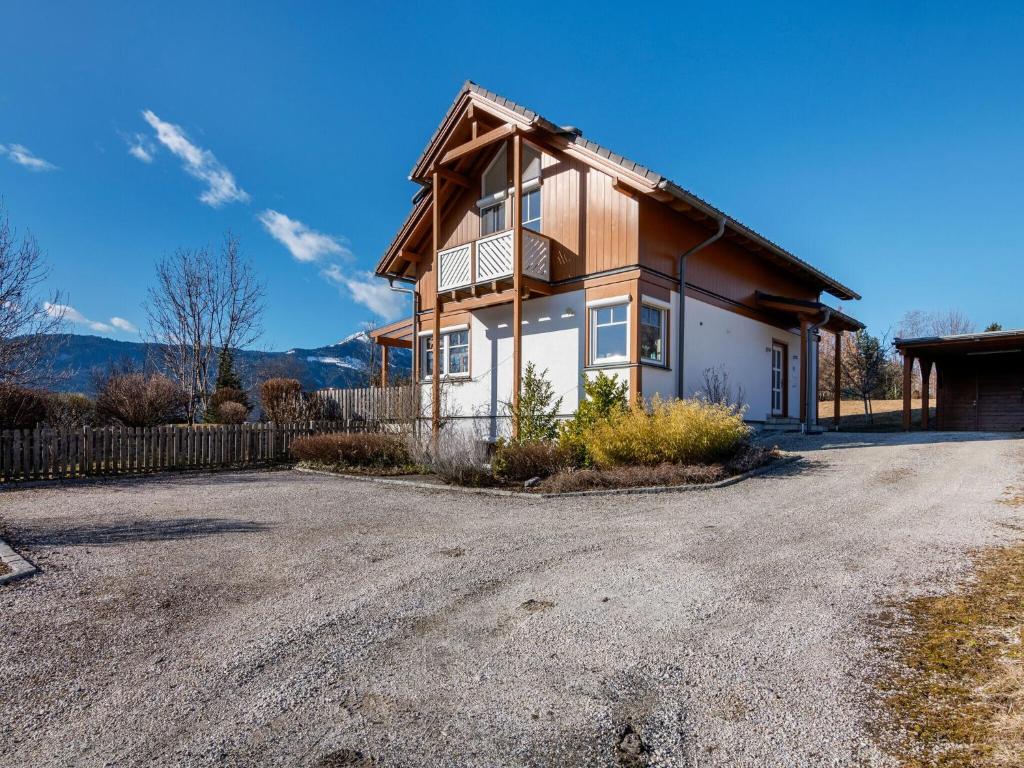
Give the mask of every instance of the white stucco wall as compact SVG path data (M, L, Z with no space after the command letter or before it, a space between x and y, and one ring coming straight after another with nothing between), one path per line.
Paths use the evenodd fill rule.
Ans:
M733 387L742 386L747 406L746 419L754 421L764 421L770 413L771 351L773 338L788 344L788 414L792 417L799 417L800 343L799 332L787 331L712 305L688 296L686 302L685 377L687 396L696 393L702 385L704 369L721 366L728 374Z
M765 324L688 296L686 303L685 369L686 396L696 395L703 385L705 368L720 368L728 373L735 394L742 387L749 421L762 421L770 414L771 351L773 338L788 344L788 414L798 417L800 334ZM512 365L512 306L504 305L476 310L470 322L470 378L444 381L442 413L480 439L492 439L508 432L504 403L511 399ZM528 300L523 303L523 363L532 361L551 381L557 397L563 398L559 414L569 416L576 410L582 391L587 313L583 290ZM669 357L671 368L644 366L642 375L644 396L670 398L676 396L678 349L678 293L671 294ZM431 384L423 383L424 414L430 414ZM605 373L628 380L628 368L608 367ZM586 375L597 375L592 368Z

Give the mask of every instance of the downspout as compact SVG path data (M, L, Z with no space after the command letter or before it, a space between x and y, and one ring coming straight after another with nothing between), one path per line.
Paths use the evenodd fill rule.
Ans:
M679 270L678 285L679 301L677 325L678 350L676 362L677 370L677 397L682 399L685 395L684 350L685 332L685 304L686 282L685 271L686 259L712 244L722 237L725 231L726 221L725 217L718 217L718 227L715 234L681 254L678 258L679 262Z
M818 404L818 355L819 329L829 321L831 316L831 309L826 306L823 310L823 317L816 323L808 326L806 338L807 349L804 351L805 357L807 390L806 395L807 399L804 423L804 432L810 432L816 429Z
M412 295L411 351L412 377L414 385L418 386L417 375L418 368L417 364L418 350L418 325L419 303L419 294L415 287L411 288L396 287L394 283L396 279L414 286L415 282L408 279L392 277L388 277L389 288L393 291ZM419 419L415 419L414 425L418 430Z

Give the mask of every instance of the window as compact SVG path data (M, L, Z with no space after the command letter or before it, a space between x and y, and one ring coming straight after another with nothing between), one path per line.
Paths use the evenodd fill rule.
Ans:
M499 232L505 229L505 201L501 201L486 208L482 208L480 214L480 235L482 237Z
M469 374L469 340L468 329L459 329L441 333L441 339L439 369L441 376L464 376ZM424 334L420 339L421 369L421 379L430 379L432 375L433 357L433 339L432 334Z
M601 307L591 308L591 325L592 346L591 363L620 362L628 360L627 336L628 314L628 304L624 303Z
M537 232L541 231L541 191L539 187L529 192L525 192L523 196L522 211L522 222L523 226Z
M642 361L665 365L666 361L665 351L666 345L666 326L665 322L666 310L648 305L642 305L640 311L640 356Z

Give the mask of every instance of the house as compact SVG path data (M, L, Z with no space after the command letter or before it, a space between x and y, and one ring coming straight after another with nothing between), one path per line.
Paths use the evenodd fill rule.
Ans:
M988 431L1024 431L1024 330L1016 330L929 337L896 339L895 345L903 357L903 428L908 431L911 427L911 376L915 359L919 364L922 381L921 429L930 428L930 383L932 367L936 372L936 427L941 430Z
M844 302L860 295L663 176L587 139L579 129L556 124L525 108L467 81L411 171L410 179L419 185L411 211L376 268L376 274L414 295L414 315L371 334L380 345L413 347L414 372L435 429L445 420L463 421L491 439L509 429L506 404L517 401L523 369L529 360L548 374L567 417L577 409L584 377L603 371L627 381L631 397L692 395L702 390L706 372L726 373L735 394L742 394L750 421L786 420L812 426L817 418L817 331L824 329L840 336L863 325L820 300L823 291Z

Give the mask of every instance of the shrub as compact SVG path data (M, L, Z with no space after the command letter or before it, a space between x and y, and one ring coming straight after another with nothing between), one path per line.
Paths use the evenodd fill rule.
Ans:
M45 392L10 384L0 385L0 428L7 429L32 429L47 421L49 401L49 394Z
M147 427L177 422L184 418L186 398L182 390L174 381L160 374L145 374L137 372L124 373L113 371L100 380L96 402L96 410L98 418L129 427Z
M536 477L543 478L568 467L571 463L565 449L554 441L516 442L498 441L492 460L492 472L498 479L511 482L520 482Z
M607 420L611 415L625 410L628 404L627 397L628 383L607 375L602 371L593 379L584 376L583 383L585 398L580 404L573 418L561 425L559 440L577 466L589 466L592 462L586 447L586 435L598 422Z
M399 436L380 433L336 433L309 436L298 438L292 443L291 452L297 460L336 466L367 468L391 468L407 466L413 462L405 441Z
M53 393L48 397L46 422L50 425L59 429L69 430L97 424L99 420L97 415L95 402L87 396L77 393Z
M219 387L211 396L206 409L206 421L217 423L241 423L246 419L250 411L247 395L243 390L226 387ZM240 406L243 415L239 421L237 417L238 409L229 409L230 418L237 420L226 421L223 415L222 407L227 404L234 404Z
M694 464L709 464L732 456L748 437L751 431L743 422L742 413L731 406L694 399L663 401L656 397L648 410L641 404L635 404L626 410L614 413L606 420L597 422L584 436L585 449L599 468L632 464L654 466L663 463Z
M293 423L302 420L304 413L304 399L302 395L301 384L297 379L273 378L263 382L260 389L261 403L265 417L276 424Z
M240 403L232 401L228 401L219 405L217 411L216 422L222 424L241 424L245 422L248 415L248 411L244 405Z
M557 415L563 400L560 396L556 399L553 387L547 377L547 369L538 373L533 362L528 362L522 378L518 405L507 404L512 421L516 428L517 439L522 442L532 442L556 439L558 432L558 422Z
M442 429L434 446L429 436L411 441L410 446L415 463L422 465L448 483L470 486L481 486L492 485L494 481L493 475L489 467L486 445L469 434L456 429Z

